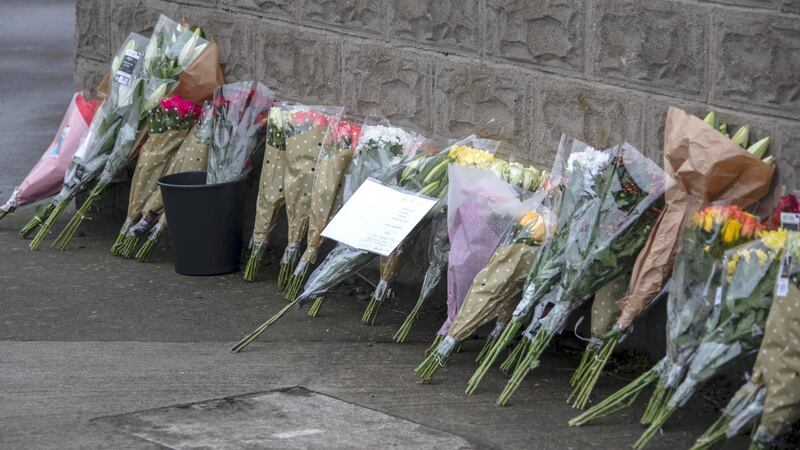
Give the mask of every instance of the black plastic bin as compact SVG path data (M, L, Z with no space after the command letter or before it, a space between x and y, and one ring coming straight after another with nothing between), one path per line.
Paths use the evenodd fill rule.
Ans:
M158 182L162 193L176 272L185 275L214 275L235 272L240 269L240 259L242 240L242 210L244 198L244 178L229 182L210 185L205 184L207 175L205 171L174 173L160 178Z

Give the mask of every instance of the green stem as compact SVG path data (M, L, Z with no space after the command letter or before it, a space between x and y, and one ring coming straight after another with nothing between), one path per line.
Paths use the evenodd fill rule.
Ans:
M496 402L497 406L506 406L508 402L520 385L530 371L538 367L541 356L546 348L548 347L553 335L541 328L534 337L524 358L518 364L515 370L503 391L498 398Z
M87 198L68 223L56 239L53 246L59 250L65 250L67 246L76 233L82 223L89 213L92 207L99 199L104 191L105 185L103 184L98 184L92 190Z
M20 233L23 238L27 238L30 233L40 226L53 211L56 207L56 205L51 203L46 206L46 207L42 213L40 214L37 212L21 229Z
M531 342L527 338L523 337L509 354L504 362L500 366L500 370L504 373L508 375L512 374L516 368L517 364L524 354Z
M475 360L476 363L480 364L486 357L498 338L497 336L491 336L491 335L486 338L485 342Z
M641 424L646 425L650 424L664 407L664 402L670 398L671 394L664 384L660 382L652 393L642 417L640 420Z
M287 287L284 293L284 298L289 301L294 300L298 295L306 276L309 265L302 262L301 263L302 268L298 274L297 269L289 279Z
M244 271L243 278L245 281L252 282L254 281L259 270L261 265L264 251L264 246L260 243L254 243L252 250Z
M415 373L420 377L422 384L427 384L438 372L438 370L446 364L450 352L445 350L444 355L440 353L441 344L431 351L415 370ZM440 344L443 339L439 339ZM441 337L438 335L437 339Z
M368 325L373 325L377 316L380 306L381 302L373 295L369 302L362 315L362 322Z
M265 322L260 325L241 340L230 350L235 353L241 352L245 348L270 326L276 322L288 312L292 308L299 304L299 300L294 300L286 305L277 313Z
M637 441L634 443L633 448L637 450L643 449L653 438L656 434L663 426L672 415L676 409L676 407L666 406L657 416Z
M612 414L628 407L634 402L642 390L647 386L657 380L659 373L656 369L650 369L633 381L613 394L576 417L569 421L569 426L581 426L598 419Z
M139 238L136 234L132 234L127 236L124 242L123 247L120 253L120 255L126 258L130 258L133 254L134 249L139 242Z
M420 295L417 301L412 309L406 317L404 321L393 337L394 341L400 343L405 342L424 302L426 298L422 295Z
M310 317L316 317L318 314L324 302L325 298L324 296L317 296L314 301L314 302L309 310L308 315Z
M690 449L691 450L707 450L712 448L723 439L725 438L727 429L730 421L730 418L722 414L719 419L713 424L698 438Z
M163 231L163 227L159 227L153 230L152 230L148 238L140 248L135 257L139 262L147 262L149 259L153 249L160 238Z
M47 216L30 244L30 249L34 251L39 249L44 239L49 233L55 222L65 210L71 198L68 198L61 200Z
M111 254L117 256L119 256L126 236L125 232L120 232L118 235L111 248Z
M574 398L573 407L583 409L589 401L589 398L600 376L616 346L619 340L619 334L615 333L606 340L594 358L590 359L590 364L586 372L573 391L569 398Z
M428 347L425 353L426 356L433 352L439 345L444 337L441 335L437 334L431 345Z
M590 364L591 360L593 360L597 353L596 348L590 344L587 347L583 353L581 360L578 367L570 379L570 386L574 388L580 381L588 368Z
M522 325L522 318L513 318L510 322L479 366L470 379L466 391L467 394L473 394L489 369L494 363L500 354L516 335Z
M0 220L1 220L6 217L9 213L11 211L3 210L5 209L0 209Z

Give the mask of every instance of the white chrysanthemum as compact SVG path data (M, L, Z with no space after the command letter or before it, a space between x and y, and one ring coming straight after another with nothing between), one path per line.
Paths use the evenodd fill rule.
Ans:
M389 127L381 125L370 125L362 128L362 132L359 141L359 147L368 143L373 142L380 145L381 143L398 144L404 148L408 148L414 138L415 137L400 128L394 127Z
M594 179L605 167L609 160L609 156L607 152L598 151L588 147L586 150L569 155L567 166L567 171L571 174L574 169L574 165L580 165L584 170L583 174L584 178L583 183L584 189L591 190L594 183Z

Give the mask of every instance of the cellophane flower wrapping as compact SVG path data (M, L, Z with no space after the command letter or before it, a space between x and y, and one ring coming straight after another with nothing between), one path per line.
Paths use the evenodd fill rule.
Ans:
M208 146L208 169L207 184L216 184L236 180L248 172L250 168L252 154L256 151L259 143L263 141L267 125L268 111L274 100L274 96L271 90L259 82L245 81L223 85L216 89L212 101L204 106L208 110L202 117L198 134Z
M127 112L113 148L100 175L100 184L108 184L131 157L139 131L144 125L144 120L152 109L162 110L161 101L170 94L177 84L180 76L209 43L201 35L202 31L198 28L192 29L176 22L161 14L142 57L142 86L134 94L134 107Z
M480 139L472 135L430 154L422 153L414 160L409 163L397 177L389 178L388 183L415 194L438 198L440 204L446 204L449 189L448 174L451 163L458 164L467 167L481 167L487 169L495 159L493 155L499 145L497 141ZM382 302L390 291L389 286L396 278L404 258L416 243L422 224L415 230L390 255L380 258L380 280L373 294L373 302ZM430 221L439 209L435 206L426 217L425 221ZM504 182L487 170L487 174L500 183ZM370 321L366 312L364 321ZM448 235L450 229L448 224Z
M722 264L722 282L720 294L714 301L714 310L705 325L705 330L683 381L677 388L667 404L669 408L683 407L699 385L718 373L728 363L757 349L764 335L764 329L772 302L774 289L781 264L781 256L788 234L786 230L762 232L760 239L742 245L726 252Z
M90 124L100 103L96 100L86 100L82 93L78 92L73 95L66 112L51 143L42 155L37 163L13 191L9 199L0 208L0 214L12 212L19 207L45 199L58 193L62 185L66 171L82 140L87 136Z
M487 263L471 280L469 289L448 331L447 335L459 342L470 336L482 325L497 318L510 309L509 304L518 298L540 245L545 239L555 219L547 205L548 199L546 193L540 192L527 198L519 204L513 221L503 234L499 244ZM457 185L456 176L451 173L451 184Z
M603 286L622 273L630 269L638 252L660 212L665 188L672 182L662 169L635 149L632 145L626 143L603 153L573 154L570 159L572 171L570 185L576 187L581 183L582 191L590 193L574 210L564 246L564 268L553 305L541 323L542 329L549 334L555 334L562 330L570 313Z
M140 84L143 74L142 53L150 40L135 33L130 33L113 59L111 65L108 96L97 111L86 135L75 154L65 175L61 191L51 200L54 204L71 198L102 170L124 124L129 126L124 135L136 134L129 131L132 115L128 111L139 107L134 100L134 92L141 89Z
M361 129L361 135L355 150L354 155L344 179L343 194L343 202L346 202L364 181L369 178L384 179L402 167L404 162L408 162L419 148L422 141L420 136L392 125L386 120L365 121ZM368 264L376 257L372 254L338 242L335 247L311 274L297 300L304 301L322 294L346 279Z
M589 197L590 191L585 190L583 176L575 177L571 176L575 161L584 161L584 164L592 164L587 169L590 173L602 170L608 159L607 155L578 140L566 135L562 135L549 178L544 186L549 194L552 207L557 222L553 225L553 233L547 236L536 256L533 265L523 288L523 294L512 314L512 319L523 320L559 280L564 261L564 248L567 234L578 206Z
M327 152L331 149L322 147L338 145L332 135L344 109L340 107L312 106L293 104L286 107L290 112L291 120L286 130L286 168L283 180L283 186L288 226L288 243L280 264L293 269L300 247L308 228L309 216L316 166L322 152Z
M448 223L448 234L450 245L447 276L448 292L447 296L448 316L437 333L443 336L447 335L476 276L487 264L504 236L509 234L519 216L525 200L533 194L529 191L522 191L508 183L489 170L452 164L448 168L449 185L447 199ZM524 258L532 263L533 252ZM505 267L503 271L510 271L511 267ZM542 203L543 195L539 199L537 203ZM501 274L492 274L496 279Z
M690 199L689 210L695 212L688 215L678 250L667 302L667 349L659 385L669 389L676 387L682 380L699 343L709 317L713 310L717 289L721 288L722 258L727 250L755 238L760 228L756 217L749 214L734 205L714 204L697 211L698 199ZM730 233L739 228L738 235Z

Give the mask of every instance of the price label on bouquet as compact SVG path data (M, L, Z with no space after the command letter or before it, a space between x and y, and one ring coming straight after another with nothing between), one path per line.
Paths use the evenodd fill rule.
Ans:
M118 70L114 76L114 81L124 86L128 86L131 82L133 73L140 57L140 53L134 50L126 50L123 57Z
M385 186L372 179L367 179L334 217L323 231L322 236L335 240L356 248L384 256L388 256L393 251L436 204L436 200L422 197Z

